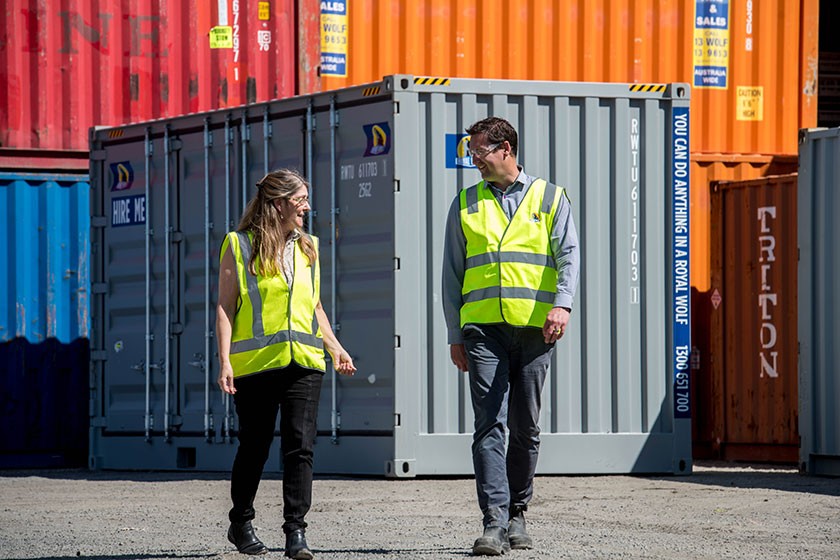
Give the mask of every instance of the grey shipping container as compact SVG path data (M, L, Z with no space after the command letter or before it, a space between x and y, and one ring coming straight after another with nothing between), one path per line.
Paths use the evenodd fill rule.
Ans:
M837 187L840 183L840 128L804 130L800 132L799 155L800 164L797 190L799 257L798 269L799 403L800 459L802 473L840 476L840 412L837 405L840 400L840 373L837 365L840 361L840 301L835 294L839 261L840 231L836 217L840 212L840 198Z
M91 468L228 470L235 452L236 421L232 404L216 388L217 365L213 332L218 250L225 231L232 229L262 174L282 166L302 170L313 184L310 230L321 238L322 303L360 371L351 379L327 373L320 410L315 472L396 476L471 474L472 415L467 378L451 364L439 294L444 225L449 204L458 192L481 179L467 153L465 127L489 114L508 118L520 133L520 161L526 171L567 187L582 243L582 273L570 330L559 345L543 394L540 473L690 473L688 183L689 87L685 84L617 84L474 80L394 75L372 84L238 108L91 132L91 177L93 186ZM279 453L272 453L267 470L280 470Z

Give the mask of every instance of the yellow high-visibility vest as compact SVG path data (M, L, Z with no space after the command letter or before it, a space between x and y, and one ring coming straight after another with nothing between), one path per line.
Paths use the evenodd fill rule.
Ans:
M506 323L515 326L542 327L554 303L558 276L550 242L551 228L564 189L537 178L530 186L510 221L484 180L460 193L460 219L466 242L466 264L462 290L463 304L460 310L460 325Z
M320 270L318 258L311 267L308 258L296 242L294 246L294 276L291 289L281 274L269 277L251 274L247 267L252 251L252 233L232 232L226 236L221 249L221 256L230 247L236 264L240 303L233 320L230 359L235 378L263 371L287 366L293 361L304 368L325 371L325 364L322 335L315 313L316 306L320 300ZM317 252L318 240L312 236ZM259 257L254 266L259 272Z

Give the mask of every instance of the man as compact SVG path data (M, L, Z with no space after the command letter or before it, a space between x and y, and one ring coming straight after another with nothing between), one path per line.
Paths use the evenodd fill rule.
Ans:
M511 548L528 549L534 545L526 531L524 515L533 493L533 480L539 451L539 418L542 389L556 341L562 337L568 325L579 269L578 238L571 214L570 203L564 189L526 174L516 160L519 137L509 121L491 116L468 127L470 155L484 180L459 193L450 207L446 228L442 285L444 314L447 322L451 359L460 371L468 371L475 419L472 452L479 505L483 514L484 533L473 544L474 555L500 555ZM509 447L505 453L505 425L509 430Z

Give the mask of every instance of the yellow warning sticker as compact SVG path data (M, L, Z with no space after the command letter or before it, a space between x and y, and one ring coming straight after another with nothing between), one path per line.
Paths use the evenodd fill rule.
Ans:
M737 104L736 119L740 121L763 121L763 86L737 86Z
M259 1L258 4L258 20L265 21L270 19L270 3L266 1Z
M230 26L217 26L210 29L209 35L210 49L233 48L233 28Z

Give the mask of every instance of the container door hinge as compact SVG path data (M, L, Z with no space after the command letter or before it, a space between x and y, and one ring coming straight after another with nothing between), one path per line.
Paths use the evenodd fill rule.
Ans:
M394 105L393 110L393 114L399 114L400 112L400 105L399 101L394 101L393 104Z
M102 282L100 283L93 283L91 286L91 293L96 294L102 294L107 293L107 283Z
M90 358L92 362L99 362L107 360L107 351L103 350L98 350L90 352Z
M400 258L398 257L394 257L394 270L400 270Z
M394 183L394 192L400 192L400 180L395 178L393 181Z
M90 152L89 159L92 161L102 161L106 160L107 156L107 150L95 150Z
M98 228L102 228L107 227L108 223L107 221L107 217L103 216L91 216L91 227Z
M394 338L395 346L393 347L397 348L400 348L401 346L401 338L399 335L395 335Z
M107 420L103 417L92 417L90 420L90 426L96 428L107 428Z
M394 427L400 427L401 425L401 414L399 413L395 413L394 416Z

